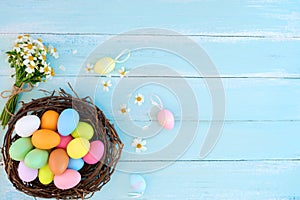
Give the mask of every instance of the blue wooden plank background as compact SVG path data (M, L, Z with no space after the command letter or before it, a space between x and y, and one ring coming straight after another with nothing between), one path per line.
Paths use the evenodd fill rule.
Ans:
M11 71L6 62L5 52L11 49L16 36L22 33L29 33L36 37L41 37L44 42L56 46L60 55L59 59L50 61L58 74L46 83L42 83L30 93L23 94L21 100L26 102L45 95L39 89L53 90L61 87L69 91L66 83L84 82L83 86L76 89L80 96L90 95L113 123L117 124L122 118L113 112L115 108L111 103L115 88L121 80L114 71L109 78L82 72L82 65L93 52L97 46L121 33L140 28L167 28L182 34L176 38L178 43L185 48L190 48L183 38L189 37L204 50L216 66L225 89L226 101L226 115L222 134L216 146L204 160L199 157L199 152L205 138L210 123L222 123L218 121L212 121L212 102L204 78L217 79L212 72L204 77L198 74L192 66L181 58L167 52L154 49L142 49L133 51L129 60L116 68L123 66L130 71L143 64L156 63L168 66L177 71L180 76L173 76L160 69L154 72L155 76L149 76L147 71L140 73L129 73L128 79L134 82L164 81L170 82L182 79L186 80L195 95L198 105L199 115L191 114L182 119L180 106L175 94L156 84L144 86L135 91L124 88L123 96L140 92L146 96L146 103L138 109L130 98L129 105L132 109L130 119L141 126L149 124L148 112L150 105L150 97L154 90L163 100L166 106L175 113L176 127L171 131L162 131L154 137L147 138L148 153L157 152L175 139L179 126L183 123L198 127L196 136L182 156L174 161L168 166L159 170L142 174L149 185L142 199L299 199L300 159L300 94L299 90L300 82L300 1L286 0L250 0L236 1L166 0L142 1L138 0L118 1L59 1L17 0L15 1L0 1L0 91L12 88L13 81L10 77ZM96 193L93 199L128 199L130 173L117 170L102 191ZM0 193L4 199L33 199L16 191L8 181L3 169L0 169ZM121 157L120 166L136 166L141 169L149 165L170 163L168 156L162 159L145 158L138 160L128 157ZM121 128L116 126L119 134L125 146L124 151L133 153L134 149L130 145L132 137ZM122 45L128 46L143 39L145 35L129 35ZM100 80L112 80L113 86L108 94L101 89ZM150 34L148 38L175 37L174 35ZM6 99L0 99L1 110ZM96 88L92 94L86 87ZM115 52L104 51L111 57ZM0 130L2 136L6 130Z

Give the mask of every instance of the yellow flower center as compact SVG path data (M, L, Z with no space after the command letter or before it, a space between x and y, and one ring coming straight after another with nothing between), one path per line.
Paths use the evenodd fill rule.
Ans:
M34 58L33 56L29 56L28 58L31 62L32 60L33 62Z
M126 71L122 71L120 74L124 76L125 74L126 76Z
M17 48L18 46L19 48L19 44L17 42L14 46Z
M42 39L38 38L37 40L40 42L42 42Z
M55 73L53 67L51 70L51 76L55 76Z
M45 61L46 60L46 56L44 55L42 55L42 59Z
M136 146L136 148L142 148L142 146L139 142Z
M124 113L128 112L127 111L126 108L121 108L121 112Z
M56 54L57 51L56 48L53 48L53 50Z
M30 37L30 35L28 34L24 34L25 37Z
M136 99L137 101L141 101L142 99L139 95Z
M31 50L33 47L33 45L32 44L28 44L27 47L27 48Z
M104 87L108 87L108 84L106 83L103 84Z
M30 65L29 68L33 70L35 67L36 66Z
M49 72L49 68L46 66L45 68L44 66L44 71L45 73Z

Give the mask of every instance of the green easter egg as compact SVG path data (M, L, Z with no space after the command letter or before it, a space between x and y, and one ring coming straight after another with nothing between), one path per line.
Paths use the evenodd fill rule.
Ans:
M26 155L24 161L25 165L29 168L36 169L38 169L42 167L47 164L48 159L49 155L48 151L46 150L37 149L33 149Z
M100 59L99 59L96 63L94 67L94 71L99 74L104 75L108 74L112 71L114 70L115 66L115 60L109 57L105 57Z
M47 163L46 165L39 169L38 176L39 180L42 184L47 185L51 183L53 181L54 175L50 169L49 165Z
M25 156L33 149L33 146L31 142L31 138L27 137L23 137L18 139L14 142L13 142L9 150L10 157L14 160L19 161L24 160Z
M80 138L78 137L84 138L88 140L90 140L93 136L94 135L94 131L93 127L89 124L85 122L79 122L77 127L76 128L72 133L71 135L75 138Z

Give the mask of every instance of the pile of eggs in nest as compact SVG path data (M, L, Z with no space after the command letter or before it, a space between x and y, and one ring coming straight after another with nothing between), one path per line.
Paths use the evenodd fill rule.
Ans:
M102 141L98 140L90 142L94 134L94 129L90 124L80 121L78 112L73 109L69 108L62 111L60 114L52 110L48 110L42 115L41 119L35 115L30 115L24 116L17 121L15 125L15 133L21 137L13 142L9 150L10 157L14 160L19 161L18 170L18 174L21 180L27 182L34 181L37 177L42 184L47 185L53 181L56 187L63 190L75 187L81 180L81 175L79 171L85 164L95 164L100 161L104 154L105 148Z

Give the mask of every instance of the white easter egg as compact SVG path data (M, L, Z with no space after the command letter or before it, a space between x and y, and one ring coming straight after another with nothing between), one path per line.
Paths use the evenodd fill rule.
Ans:
M24 116L17 121L15 125L15 130L18 135L22 137L28 137L32 135L40 126L40 119L38 116L34 115L26 115L28 116Z

